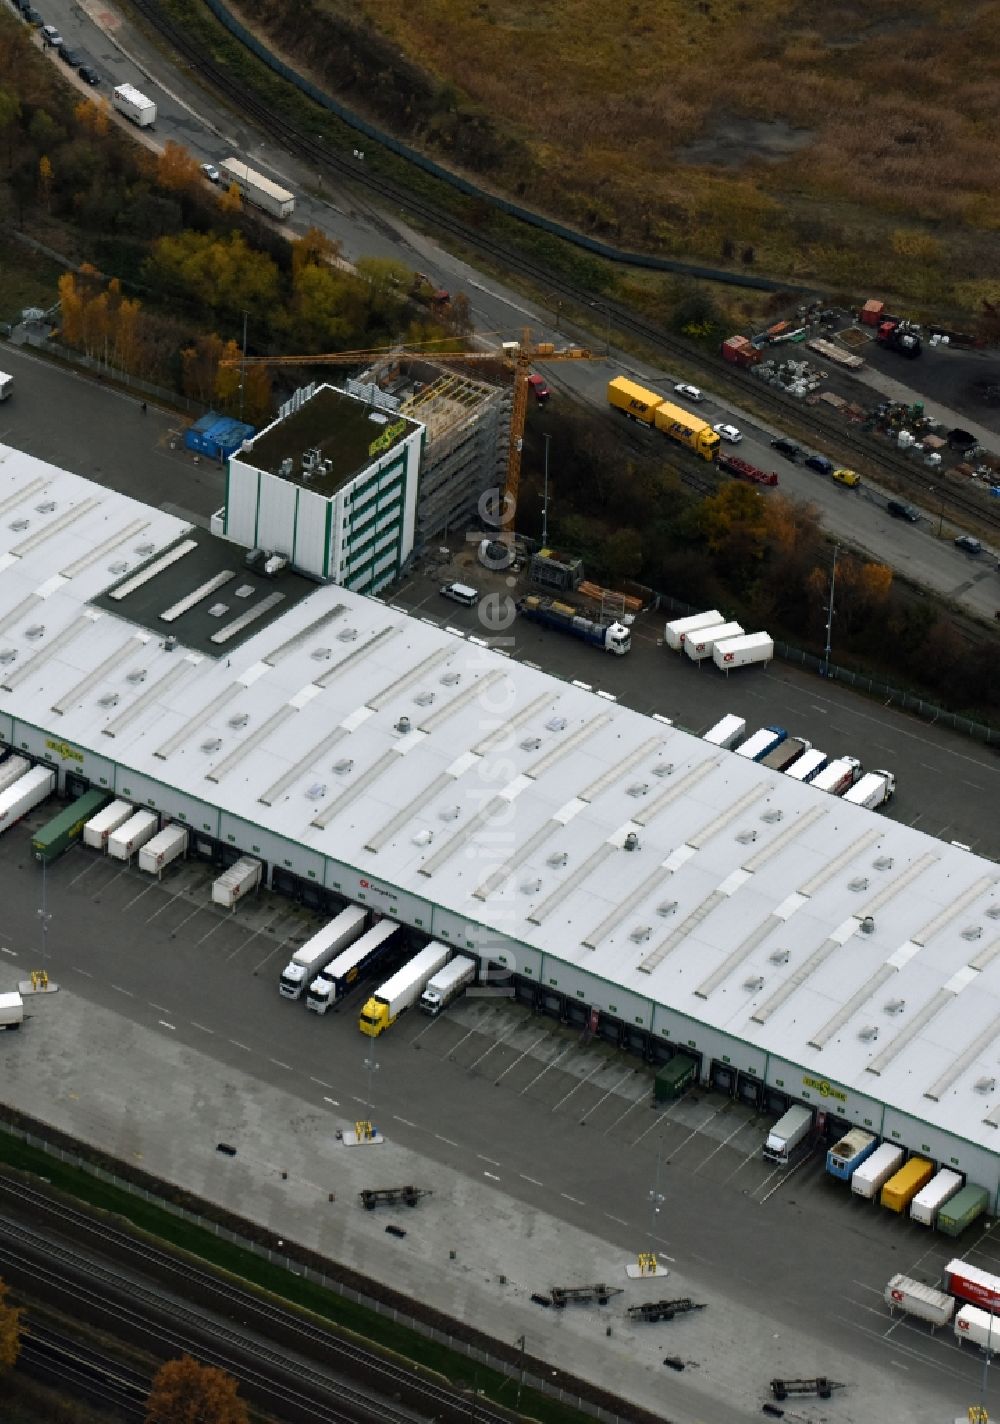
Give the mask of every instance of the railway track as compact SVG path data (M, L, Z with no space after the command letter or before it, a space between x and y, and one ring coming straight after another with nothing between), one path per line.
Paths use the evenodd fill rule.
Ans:
M150 1383L148 1378L124 1366L112 1356L81 1344L70 1336L34 1320L22 1338L18 1364L25 1372L63 1392L82 1397L127 1419L144 1420Z
M272 135L281 145L317 169L344 178L352 190L362 190L393 206L407 211L433 229L456 238L467 249L488 258L501 271L514 274L555 297L606 320L608 328L630 336L654 352L681 362L685 376L696 372L712 389L738 400L750 396L779 421L784 418L830 448L873 462L900 479L915 498L932 489L944 508L987 529L1000 531L1000 508L944 484L941 474L933 475L918 468L896 450L844 427L842 422L730 366L617 303L599 297L517 252L510 244L495 239L352 158L334 152L293 123L212 60L210 48L195 41L165 15L157 0L130 0L133 7L187 66L236 107L237 111Z
M395 1408L386 1402L398 1396L410 1401L431 1419L467 1419L468 1403L458 1391L439 1384L263 1298L158 1247L18 1181L0 1175L0 1194L31 1210L32 1222L47 1217L59 1233L70 1233L142 1270L153 1271L179 1296L192 1293L254 1331L253 1340L198 1309L128 1279L129 1304L116 1307L119 1321L155 1342L167 1341L178 1352L186 1350L208 1363L217 1363L265 1397L274 1398L274 1387L268 1374L247 1361L246 1356L279 1374L289 1373L285 1345L315 1359L318 1351L329 1368L372 1380L366 1391L303 1365L295 1367L297 1381L319 1394L329 1394L335 1383L339 1404L323 1404L299 1390L285 1390L279 1397L318 1424L352 1424L359 1418L375 1418L387 1424L413 1424L414 1412ZM32 1270L39 1281L54 1285L63 1278L58 1266L37 1265L37 1257L53 1247L47 1237L0 1216L0 1262ZM121 1288L122 1274L67 1246L59 1246L58 1262L84 1274L84 1282L74 1288L79 1302L96 1307L105 1299L101 1289ZM484 1424L509 1424L511 1416L479 1400L476 1417ZM159 1316L169 1306L169 1323L149 1323L149 1311ZM282 1349L267 1349L264 1339L280 1342Z

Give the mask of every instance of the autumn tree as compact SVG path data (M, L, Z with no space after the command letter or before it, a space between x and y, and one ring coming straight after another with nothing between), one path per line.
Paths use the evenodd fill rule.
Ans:
M220 190L218 196L219 207L225 216L232 217L242 212L242 198L238 187L234 182L227 186L223 186Z
M145 265L147 278L164 288L194 299L208 309L236 314L246 309L261 316L269 314L278 303L280 292L279 272L275 263L266 253L250 247L241 233L235 232L223 236L186 230L157 240Z
M168 140L158 156L156 164L156 180L159 186L168 190L180 192L190 191L198 185L201 177L199 166L196 160L184 146L172 140Z
M6 1304L9 1287L0 1279L0 1376L12 1369L16 1363L20 1352L21 1324L21 1309Z
M105 100L82 99L74 108L74 117L80 129L92 136L100 138L106 136L110 129L110 112Z
M182 389L186 396L205 405L211 404L224 346L222 339L216 332L198 336L192 344L181 351L182 374Z
M0 133L5 133L7 138L7 167L9 172L12 167L13 162L15 131L17 123L21 116L21 106L16 94L0 87Z
M39 160L38 169L38 186L40 199L48 212L50 208L53 177L53 167L50 159L44 153Z
M218 1368L203 1365L186 1355L162 1365L154 1377L147 1404L146 1424L248 1424L247 1405L237 1396L238 1384L236 1380Z
M246 420L259 427L266 423L272 412L272 385L270 372L264 365L247 367L244 376L243 413Z

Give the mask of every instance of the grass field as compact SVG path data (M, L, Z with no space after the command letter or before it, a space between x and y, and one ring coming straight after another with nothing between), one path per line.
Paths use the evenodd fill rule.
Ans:
M881 0L877 6L850 0L661 0L657 5L599 0L353 0L304 0L291 27L276 0L243 0L240 9L276 46L301 58L309 32L335 25L339 38L369 52L377 37L381 70L397 66L395 100L416 72L434 95L434 104L400 108L394 128L474 170L475 145L463 147L448 114L487 115L492 128L481 152L492 182L596 234L670 255L732 262L860 293L871 290L943 312L974 307L1000 280L1000 148L994 140L1000 95L1000 0ZM310 59L310 69L351 103L391 121L390 82L350 85L340 47L337 60Z

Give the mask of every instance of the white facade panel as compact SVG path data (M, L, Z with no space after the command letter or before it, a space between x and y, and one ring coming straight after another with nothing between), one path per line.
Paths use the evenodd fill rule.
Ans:
M861 1094L839 1082L829 1080L814 1069L810 1070L772 1055L768 1062L767 1082L794 1098L806 1102L818 1109L835 1115L882 1136L884 1107L880 1100Z
M227 496L224 523L225 536L248 549L256 547L258 496L259 492L260 472L234 455L230 460L227 484Z
M218 839L252 856L289 870L295 875L322 885L324 873L324 857L318 852L288 839L260 825L224 813L220 816Z
M292 560L295 542L297 508L301 491L297 485L263 471L260 476L256 546L269 552L277 552Z
M317 578L326 577L328 562L327 520L331 513L331 501L317 491L299 488L295 518L295 534L292 561L296 568Z

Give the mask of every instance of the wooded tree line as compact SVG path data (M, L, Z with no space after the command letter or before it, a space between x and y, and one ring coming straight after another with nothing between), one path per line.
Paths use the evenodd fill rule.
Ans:
M588 573L613 587L630 578L698 607L717 607L737 617L747 628L760 628L819 655L824 651L833 551L813 506L721 475L718 491L703 498L683 483L676 470L684 468L685 454L638 453L636 440L622 442L625 431L598 415L550 408L529 423L517 527L531 533L540 527L543 421L550 433L549 542L583 556ZM843 551L838 555L832 638L834 662L886 681L918 689L943 706L988 717L1000 708L1000 679L996 671L995 638L975 633L928 597L895 581L889 567Z

